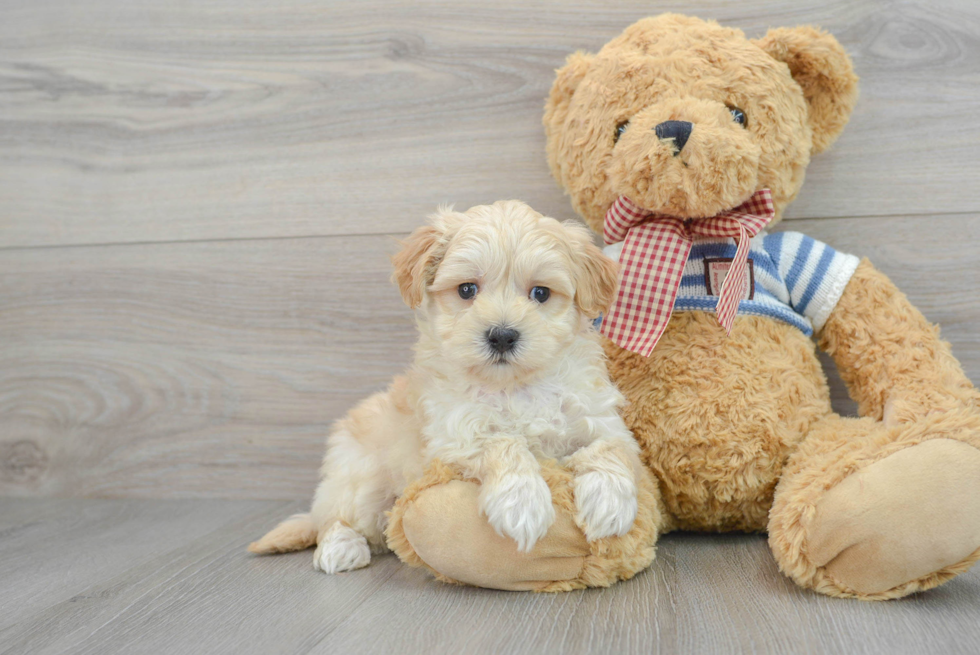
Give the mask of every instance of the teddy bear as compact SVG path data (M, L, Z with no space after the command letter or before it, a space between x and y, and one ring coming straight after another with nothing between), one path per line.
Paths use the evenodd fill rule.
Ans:
M776 28L753 40L741 31L696 18L666 13L634 23L595 54L574 53L557 73L543 115L549 166L583 220L603 237L622 267L619 295L600 325L611 376L628 400L623 417L639 442L649 478L641 482L638 518L629 534L588 543L575 521L569 473L556 461L542 464L556 506L556 522L543 540L526 555L491 530L477 508L477 484L438 462L399 499L389 519L388 544L405 562L426 567L442 580L497 588L551 591L612 584L651 565L658 536L671 530L764 532L779 569L799 585L832 596L877 600L895 598L937 586L967 570L980 556L980 396L935 328L870 261L846 254L797 232L771 230L800 190L810 156L828 148L844 129L858 96L851 59L833 36L814 27ZM835 415L817 347L830 354L859 409L859 418Z

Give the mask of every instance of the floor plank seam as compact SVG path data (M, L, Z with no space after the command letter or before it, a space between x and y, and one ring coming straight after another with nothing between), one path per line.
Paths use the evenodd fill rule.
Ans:
M12 252L94 248L107 248L129 246L166 246L188 244L205 244L267 242L366 238L387 236L397 240L409 235L410 231L378 231L370 232L327 234L312 233L295 235L282 235L180 239L68 243L64 244L14 245L0 246L0 254L7 251ZM785 218L781 224L783 231L798 221L857 221L879 219L899 219L926 215L920 212L897 214L866 214L854 216L798 216ZM975 210L947 212L929 212L928 217L935 218L973 217L980 213L979 208ZM418 224L422 224L424 217L420 215Z

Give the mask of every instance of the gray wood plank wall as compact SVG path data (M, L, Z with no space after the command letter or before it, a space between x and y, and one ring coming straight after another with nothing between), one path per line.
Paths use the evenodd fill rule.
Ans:
M595 49L637 18L669 8L723 20L757 37L769 27L815 22L833 32L851 52L862 80L862 96L850 126L834 148L813 160L806 185L784 224L851 252L872 257L944 331L971 378L980 382L980 269L975 248L980 239L980 5L974 2L836 1L804 5L784 0L706 1L669 5L646 2L376 2L270 3L252 0L164 3L145 0L0 2L0 494L156 497L309 498L328 423L404 366L414 337L411 316L387 280L392 236L405 235L442 201L466 206L515 196L562 220L574 215L544 163L540 111L555 68L575 49ZM835 380L835 403L843 412L854 409Z

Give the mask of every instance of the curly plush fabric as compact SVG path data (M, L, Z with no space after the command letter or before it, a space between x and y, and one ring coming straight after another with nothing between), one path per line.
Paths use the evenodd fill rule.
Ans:
M479 516L474 485L437 466L398 502L390 520L389 544L407 562L430 567L441 578L512 589L559 590L612 583L649 565L656 536L668 529L766 531L779 568L801 586L829 595L874 600L895 598L940 585L968 569L980 556L980 396L933 325L870 262L851 260L812 318L817 344L799 326L771 315L738 314L728 336L710 312L678 305L650 358L604 343L611 375L629 401L623 417L642 447L642 458L653 478L640 498L641 518L627 537L588 544L572 519L569 474L551 466L546 470L560 518L537 550L517 558L513 544L499 539ZM857 81L850 58L834 37L814 27L776 28L754 41L738 30L690 17L668 14L636 22L594 54L574 53L557 73L544 114L549 166L581 217L600 234L606 212L618 197L627 197L648 212L694 221L734 208L761 188L771 189L777 221L801 188L810 155L828 148L845 127L857 98ZM862 417L845 419L832 413L827 382L816 353L817 345L833 357ZM798 313L811 290L789 282L781 300ZM683 144L658 125L686 123Z
M894 598L934 587L965 571L980 558L980 392L971 384L938 332L868 260L862 262L822 332L819 344L833 356L864 418L852 419L830 415L817 424L784 469L771 514L770 543L782 570L799 583L831 595L872 599Z
M530 554L519 553L514 542L496 534L479 512L477 506L478 482L464 478L459 471L436 461L429 468L424 476L407 488L390 513L387 534L388 545L401 560L413 566L426 568L442 581L508 590L565 591L587 587L602 587L630 578L650 565L654 559L656 538L667 526L653 476L646 472L639 480L639 511L633 527L625 536L607 538L588 543L574 519L575 509L571 473L552 461L542 463L542 474L551 489L557 519L545 538L538 542Z

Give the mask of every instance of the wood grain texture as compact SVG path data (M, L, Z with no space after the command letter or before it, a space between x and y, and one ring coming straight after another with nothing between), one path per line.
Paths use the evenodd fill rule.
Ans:
M766 652L793 653L977 653L980 649L980 568L932 592L889 603L844 602L803 591L779 574L762 537L668 534L651 569L613 588L551 596L445 586L386 555L362 571L330 577L312 571L310 551L266 559L248 556L244 545L309 500L329 423L404 367L415 337L411 316L388 281L391 234L407 234L441 201L466 206L514 196L557 218L572 218L571 207L547 172L540 118L553 71L574 49L596 49L637 18L666 9L642 0L517 2L204 0L200 2L0 0L0 497L0 637L0 655L30 653L642 653ZM979 204L975 179L980 163L980 6L973 0L835 0L807 5L786 0L694 0L681 10L738 26L754 37L770 27L814 22L832 31L853 54L863 91L851 124L834 148L816 158L784 225L875 261L943 331L971 378L980 383ZM835 408L847 414L855 408L831 372ZM88 496L120 499L13 498L9 496Z
M352 404L383 385L408 362L415 332L410 313L390 283L387 253L395 244L385 236L232 242L10 251L0 257L3 310L0 314L0 450L0 493L183 497L201 495L266 498L307 497L314 484L328 425Z
M282 502L258 501L180 501L136 503L119 500L92 502L80 499L5 499L0 504L0 633L16 623L56 603L76 603L84 601L86 590L123 570L150 566L160 557L231 522L238 521L262 508L285 513L291 509Z
M28 249L0 253L0 493L116 497L310 498L329 424L362 397L382 387L408 363L415 333L411 314L389 282L388 254L397 246L390 237L368 236ZM896 282L931 320L940 323L971 378L980 382L980 273L974 246L980 239L980 214L798 221L790 225L846 251L868 256ZM839 380L831 378L837 411L854 412Z
M543 102L555 69L575 49L596 49L631 22L662 9L644 1L456 3L394 0L357 2L269 3L262 0L212 0L196 3L161 3L148 0L103 0L87 3L51 0L29 3L3 2L0 38L0 247L405 232L441 201L472 205L515 196L552 215L571 218L570 206L546 171L540 122ZM852 54L862 81L862 97L850 126L834 149L814 160L805 187L788 217L866 216L979 211L975 180L980 160L980 68L980 5L970 0L917 1L841 0L807 5L780 0L701 1L685 4L684 12L724 21L758 37L769 27L814 22L834 32Z
M2 547L24 552L17 564L35 570L70 568L78 585L50 594L51 575L33 580L0 575L0 596L38 594L36 601L8 621L0 632L0 654L70 653L102 655L144 653L430 653L697 653L975 653L980 647L980 568L938 589L900 601L873 603L827 598L800 589L779 574L763 538L754 536L671 534L662 539L654 565L634 579L611 588L554 595L496 591L444 585L388 556L377 557L367 569L330 577L312 570L310 551L275 557L253 557L243 550L249 540L295 506L255 501L104 501L9 500L0 505L0 524L9 536ZM140 532L151 521L150 516L171 532L164 547L146 550L141 560L108 556L101 537L108 528L118 549L137 552L147 546ZM57 553L34 523L39 518L63 528L66 547ZM79 514L106 520L79 521ZM209 516L214 529L201 531Z

